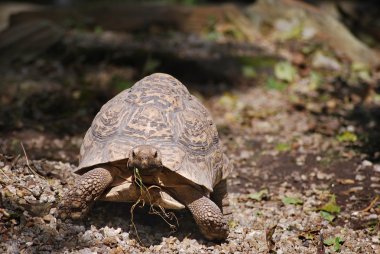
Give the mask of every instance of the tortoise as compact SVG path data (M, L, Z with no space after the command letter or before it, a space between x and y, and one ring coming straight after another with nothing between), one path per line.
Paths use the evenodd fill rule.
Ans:
M229 232L227 221L231 214L228 210L228 197L226 179L233 168L223 151L219 139L217 129L207 109L187 89L180 81L167 74L155 73L140 80L131 87L118 94L104 105L94 119L85 136L80 150L79 165L75 171L80 176L63 197L58 208L59 218L74 220L84 218L95 200L122 202L135 202L140 199L166 209L189 209L204 237L210 240L225 240ZM136 179L141 180L140 184Z

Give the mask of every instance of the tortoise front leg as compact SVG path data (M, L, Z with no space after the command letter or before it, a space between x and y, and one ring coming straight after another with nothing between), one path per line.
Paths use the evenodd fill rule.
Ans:
M215 203L198 191L191 187L180 187L180 193L177 193L176 198L188 207L201 231L205 238L209 240L215 240L217 241L224 240L228 237L229 230L226 219L224 217L219 207Z
M109 170L102 168L95 168L82 175L76 182L74 186L65 194L58 208L58 216L63 219L68 219L68 218L76 220L83 218L87 214L92 203L103 193L105 189L109 186L113 179L112 175Z

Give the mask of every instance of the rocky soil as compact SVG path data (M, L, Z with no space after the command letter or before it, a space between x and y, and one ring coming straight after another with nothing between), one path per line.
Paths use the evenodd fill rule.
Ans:
M226 151L233 162L235 168L229 181L231 205L234 219L230 223L231 232L226 242L220 243L208 242L202 238L188 212L176 213L179 226L175 231L158 216L149 213L149 208L136 208L132 222L129 204L97 203L86 220L75 224L64 223L54 217L55 208L64 192L74 181L73 171L75 164L62 162L58 160L31 160L24 155L1 155L1 208L0 212L1 252L14 253L200 253L331 253L339 251L343 253L376 253L379 249L379 208L376 196L380 194L380 165L361 158L352 148L341 143L335 138L314 131L324 125L308 112L293 110L284 93L257 87L214 96L204 101L211 111L218 125ZM321 209L331 198L332 193L336 195L339 212L330 214L335 217L331 222L321 215ZM326 239L341 239L338 245L327 246ZM41 146L55 146L46 138ZM34 148L27 148L27 152L32 153ZM286 202L283 197L287 197L291 200Z
M19 60L0 71L0 253L285 253L364 253L380 253L380 73L378 69L348 60L326 44L301 22L283 17L274 20L271 26L263 21L262 37L259 32L249 46L239 30L232 24L214 22L199 34L176 34L171 30L158 38L159 28L148 30L154 35L129 32L121 36L113 31L103 31L103 27L87 28L74 23L65 28L60 36L87 38L93 47L87 48L79 43L73 50L63 38L64 43L42 54L34 52L30 59ZM95 114L106 101L144 76L153 72L167 72L181 80L209 109L217 125L224 148L235 168L228 181L233 219L229 222L230 234L225 242L213 243L202 238L189 212L185 211L175 212L176 219L166 222L147 207L136 207L133 211L132 204L97 202L86 219L75 223L61 221L55 217L56 208L65 192L74 182L76 177L72 172L76 167L82 139ZM170 49L170 55L151 51L158 40L161 46L174 38L186 40L200 55L192 56L193 51L179 52L182 48ZM140 47L143 36L150 46L137 54L120 54L118 48L108 48L116 38L116 46L123 46L124 40ZM36 41L42 38L36 29ZM217 57L224 52L224 58Z

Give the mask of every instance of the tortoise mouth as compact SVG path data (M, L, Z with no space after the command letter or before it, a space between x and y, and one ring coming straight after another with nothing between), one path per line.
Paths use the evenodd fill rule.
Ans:
M132 171L132 182L136 184L140 187L148 188L153 185L160 186L160 177L161 169L156 168L152 168L144 169L134 168Z
M160 173L162 169L161 168L153 167L148 167L144 168L140 167L132 167L131 169L134 174L139 174L141 176L151 176L156 175Z
M148 161L147 163L146 161L134 160L133 159L128 161L128 168L132 170L138 169L141 174L153 173L156 171L160 171L162 168L162 164L160 163L153 162L153 163Z
M136 168L139 170L139 174L142 175L151 175L159 173L162 170L155 168Z

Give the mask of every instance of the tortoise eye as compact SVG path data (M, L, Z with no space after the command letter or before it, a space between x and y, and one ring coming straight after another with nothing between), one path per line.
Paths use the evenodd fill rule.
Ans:
M156 150L154 153L154 158L157 158L158 154Z

